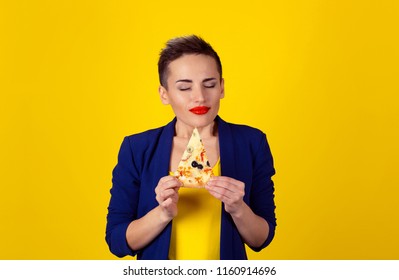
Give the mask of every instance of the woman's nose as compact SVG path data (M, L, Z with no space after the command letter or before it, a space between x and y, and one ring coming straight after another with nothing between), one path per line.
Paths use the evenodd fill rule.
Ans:
M205 99L205 93L203 88L201 87L197 87L193 92L193 97L194 101L199 102L203 102Z

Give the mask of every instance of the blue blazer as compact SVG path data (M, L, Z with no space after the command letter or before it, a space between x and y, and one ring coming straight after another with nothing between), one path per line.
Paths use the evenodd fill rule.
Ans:
M108 209L106 232L106 241L112 253L119 257L137 254L137 259L168 259L168 255L171 233L171 223L146 247L138 251L133 251L128 245L126 239L126 230L131 221L140 218L158 205L155 196L155 189L160 178L169 174L169 166L176 119L166 125L166 126L126 137L122 143L118 157L118 162L113 171L111 197ZM245 193L244 200L256 214L262 217L268 222L270 230L265 242L259 247L251 249L259 251L268 245L273 239L276 225L274 195L274 185L271 178L275 173L272 156L264 133L248 126L227 123L218 116L215 120L218 126L220 149L221 174L245 182ZM231 217L222 207L220 249L220 259L247 259L244 243Z

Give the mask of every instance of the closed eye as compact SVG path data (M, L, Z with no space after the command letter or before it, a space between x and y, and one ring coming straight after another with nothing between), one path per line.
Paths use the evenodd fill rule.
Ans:
M213 88L215 87L217 83L217 79L215 78L206 78L208 79L204 79L202 82L204 87L207 88Z
M191 89L191 85L193 82L192 80L188 79L182 79L178 80L174 83L178 84L178 90L183 91L187 91Z

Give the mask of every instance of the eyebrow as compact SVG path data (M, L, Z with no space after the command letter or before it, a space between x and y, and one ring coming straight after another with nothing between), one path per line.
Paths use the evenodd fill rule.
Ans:
M189 79L179 79L181 80L177 80L175 83L181 82L192 83L193 81ZM216 78L207 78L202 81L203 83L206 82L210 81L217 80Z
M204 79L202 82L204 83L205 82L217 80L216 78L206 78L208 79Z
M187 79L181 79L179 80L178 80L174 83L183 82L191 83L194 81Z

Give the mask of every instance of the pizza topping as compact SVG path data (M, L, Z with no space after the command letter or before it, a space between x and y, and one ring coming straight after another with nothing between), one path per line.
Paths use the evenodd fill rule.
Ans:
M213 172L205 152L205 148L200 137L198 130L195 128L190 139L186 149L179 164L176 172L174 173L177 178L182 182L185 187L203 187L213 174Z

